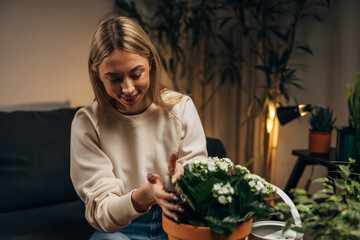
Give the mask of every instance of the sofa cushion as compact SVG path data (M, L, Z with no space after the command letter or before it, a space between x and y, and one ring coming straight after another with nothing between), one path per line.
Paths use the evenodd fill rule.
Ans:
M78 199L71 182L69 173L70 163L70 129L72 120L74 115L78 109L63 109L51 111L30 111L0 112L0 191L2 196L0 199L0 212L4 212L31 207L40 206L52 203L68 201Z
M16 211L7 213L0 213L0 231L1 235L0 239L13 240L11 239L42 240L54 240L75 239L79 240L84 239L89 239L90 235L95 231L87 222L84 216L84 203L80 200L70 202L37 208Z

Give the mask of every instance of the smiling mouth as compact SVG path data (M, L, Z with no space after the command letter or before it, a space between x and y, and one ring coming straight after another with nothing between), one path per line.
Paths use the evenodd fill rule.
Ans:
M128 103L132 103L136 101L139 95L139 92L138 94L131 96L123 97L121 98L125 100L124 101Z

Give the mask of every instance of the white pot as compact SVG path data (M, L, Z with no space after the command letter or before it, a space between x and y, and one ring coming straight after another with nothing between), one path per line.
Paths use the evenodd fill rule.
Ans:
M249 237L249 240L286 240L284 239L293 240L303 240L303 234L298 233L292 230L289 230L284 233L283 234L282 230L285 225L285 222L279 221L260 221L252 223L252 231ZM294 204L288 196L279 188L273 185L276 190L276 192L282 199L286 204L290 206L292 216L294 220L295 226L301 226L301 221L299 213L296 208Z

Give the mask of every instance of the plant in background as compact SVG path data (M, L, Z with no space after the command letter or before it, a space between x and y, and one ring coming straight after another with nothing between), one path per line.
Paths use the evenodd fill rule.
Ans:
M360 73L359 71L356 75L354 86L354 90L353 88L352 90L349 84L347 84L347 97L348 111L348 115L349 127L356 129L360 127Z
M283 97L287 102L291 98L295 98L290 91L291 87L302 89L299 79L296 74L300 65L291 61L296 52L301 52L313 55L312 51L307 43L299 40L296 35L298 28L302 21L309 19L322 20L317 13L320 8L330 8L330 0L230 0L225 0L223 6L233 13L231 16L224 16L222 26L230 26L232 30L237 26L241 26L241 33L245 42L247 43L250 52L249 57L245 56L245 62L258 71L259 75L264 81L254 99L260 103L261 113L258 111L248 115L261 116L260 148L261 164L265 166L263 174L271 183L275 166L277 145L279 133L279 124L276 120L276 113L273 109L279 107Z
M311 131L322 132L330 132L334 129L334 125L337 117L333 117L333 114L332 109L331 111L329 107L319 107L314 110L310 115L309 122L311 127Z
M336 147L337 151L337 159L339 160L346 161L350 157L354 158L360 162L360 71L355 76L354 90L351 88L349 84L346 85L347 89L348 120L349 124L347 127L341 127L337 128L337 143Z
M264 197L276 191L272 186L259 176L250 173L248 169L239 165L234 166L230 159L226 158L209 157L204 159L192 161L184 166L185 173L177 182L181 195L184 200L186 205L185 209L187 210L184 217L180 217L180 221L195 226L204 226L209 227L214 231L226 235L230 235L235 229L239 225L245 222L251 218L263 218L269 216L274 210L264 201Z
M291 228L292 219L288 221L286 227L282 230L292 229L295 231L308 234L312 239L351 240L360 239L360 197L359 166L355 164L355 160L350 158L350 164L346 165L338 165L337 178L326 177L317 179L314 182L322 183L324 188L311 196L304 190L298 189L294 191L297 193L295 200L297 209L303 213L303 227Z

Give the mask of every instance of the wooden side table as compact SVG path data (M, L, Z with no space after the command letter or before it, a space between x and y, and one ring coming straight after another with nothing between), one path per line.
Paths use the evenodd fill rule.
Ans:
M286 185L284 191L287 194L292 198L292 194L288 192L292 189L296 188L297 185L301 177L306 166L311 165L322 165L328 167L328 172L330 176L335 176L335 172L337 165L331 161L336 161L336 153L335 148L331 148L329 153L325 155L316 155L311 153L307 150L293 150L291 154L298 157L297 161L294 167Z

